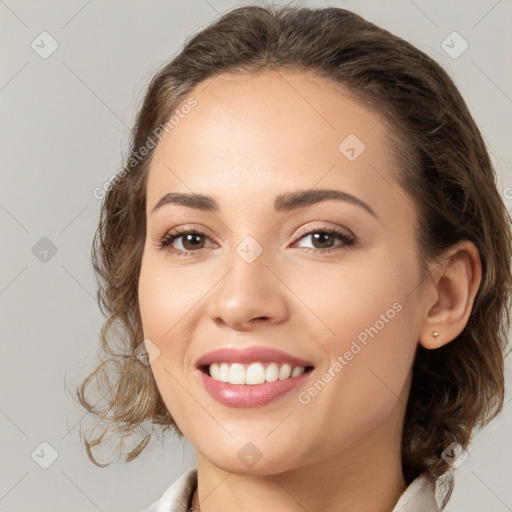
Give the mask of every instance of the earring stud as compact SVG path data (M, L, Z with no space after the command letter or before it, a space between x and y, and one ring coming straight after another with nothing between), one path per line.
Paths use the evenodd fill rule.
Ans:
M435 332L432 332L432 336L435 338L436 338L440 335L439 334L437 331L433 331Z

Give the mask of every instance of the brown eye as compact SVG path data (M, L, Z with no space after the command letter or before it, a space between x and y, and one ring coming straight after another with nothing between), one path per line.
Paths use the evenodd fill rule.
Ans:
M202 235L194 233L190 234L182 235L175 238L176 239L183 238L182 245L185 250L192 250L201 249L204 244L204 239L202 244L200 239Z
M172 253L176 253L179 255L195 254L195 252L204 248L205 248L205 240L209 238L204 233L193 230L183 231L166 234L159 242L159 247ZM180 241L182 247L174 247L174 242Z
M305 250L314 252L323 253L334 251L350 247L355 244L355 237L335 229L327 228L318 228L301 235L300 240L302 241L311 238L313 247L312 248L304 247ZM341 240L341 244L335 245L335 239Z
M330 233L321 232L317 232L312 235L312 239L314 242L315 248L323 249L332 247L332 242L333 244L336 237Z

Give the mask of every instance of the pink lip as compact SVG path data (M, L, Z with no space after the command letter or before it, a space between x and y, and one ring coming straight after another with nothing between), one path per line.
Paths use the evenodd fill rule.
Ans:
M278 350L267 347L260 347L256 346L244 349L226 348L222 348L208 353L202 356L196 363L196 368L218 362L249 364L255 362L275 362L283 364L287 363L293 366L312 366L312 363Z
M255 362L273 362L295 366L312 367L311 363L302 359L292 356L284 352L265 347L252 347L245 349L224 348L207 353L197 361L196 366L201 383L212 398L225 405L233 407L259 407L267 404L290 391L304 382L312 372L308 371L297 377L254 385L231 384L214 380L208 374L201 370L201 367L220 362L248 364Z
M214 380L204 372L199 371L199 377L203 385L210 396L222 404L233 407L242 408L257 407L265 405L269 403L300 385L304 380L308 378L311 372L308 371L299 376L283 380L254 385L235 385Z

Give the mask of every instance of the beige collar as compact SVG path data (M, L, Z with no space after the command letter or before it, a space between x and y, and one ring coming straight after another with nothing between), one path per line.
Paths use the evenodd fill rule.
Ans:
M195 489L197 484L197 468L194 467L183 474L166 490L159 500L155 502L148 508L140 512L187 512L191 496ZM425 472L416 478L406 489L395 506L392 512L440 512L435 495L435 487L434 483Z

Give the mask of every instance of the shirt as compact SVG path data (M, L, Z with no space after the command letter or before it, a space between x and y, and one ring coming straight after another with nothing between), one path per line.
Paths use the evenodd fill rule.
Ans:
M195 467L182 474L164 493L160 499L141 512L188 512L191 497L197 485L197 468ZM392 512L440 512L435 494L435 484L426 473L422 473L409 485L399 499Z

